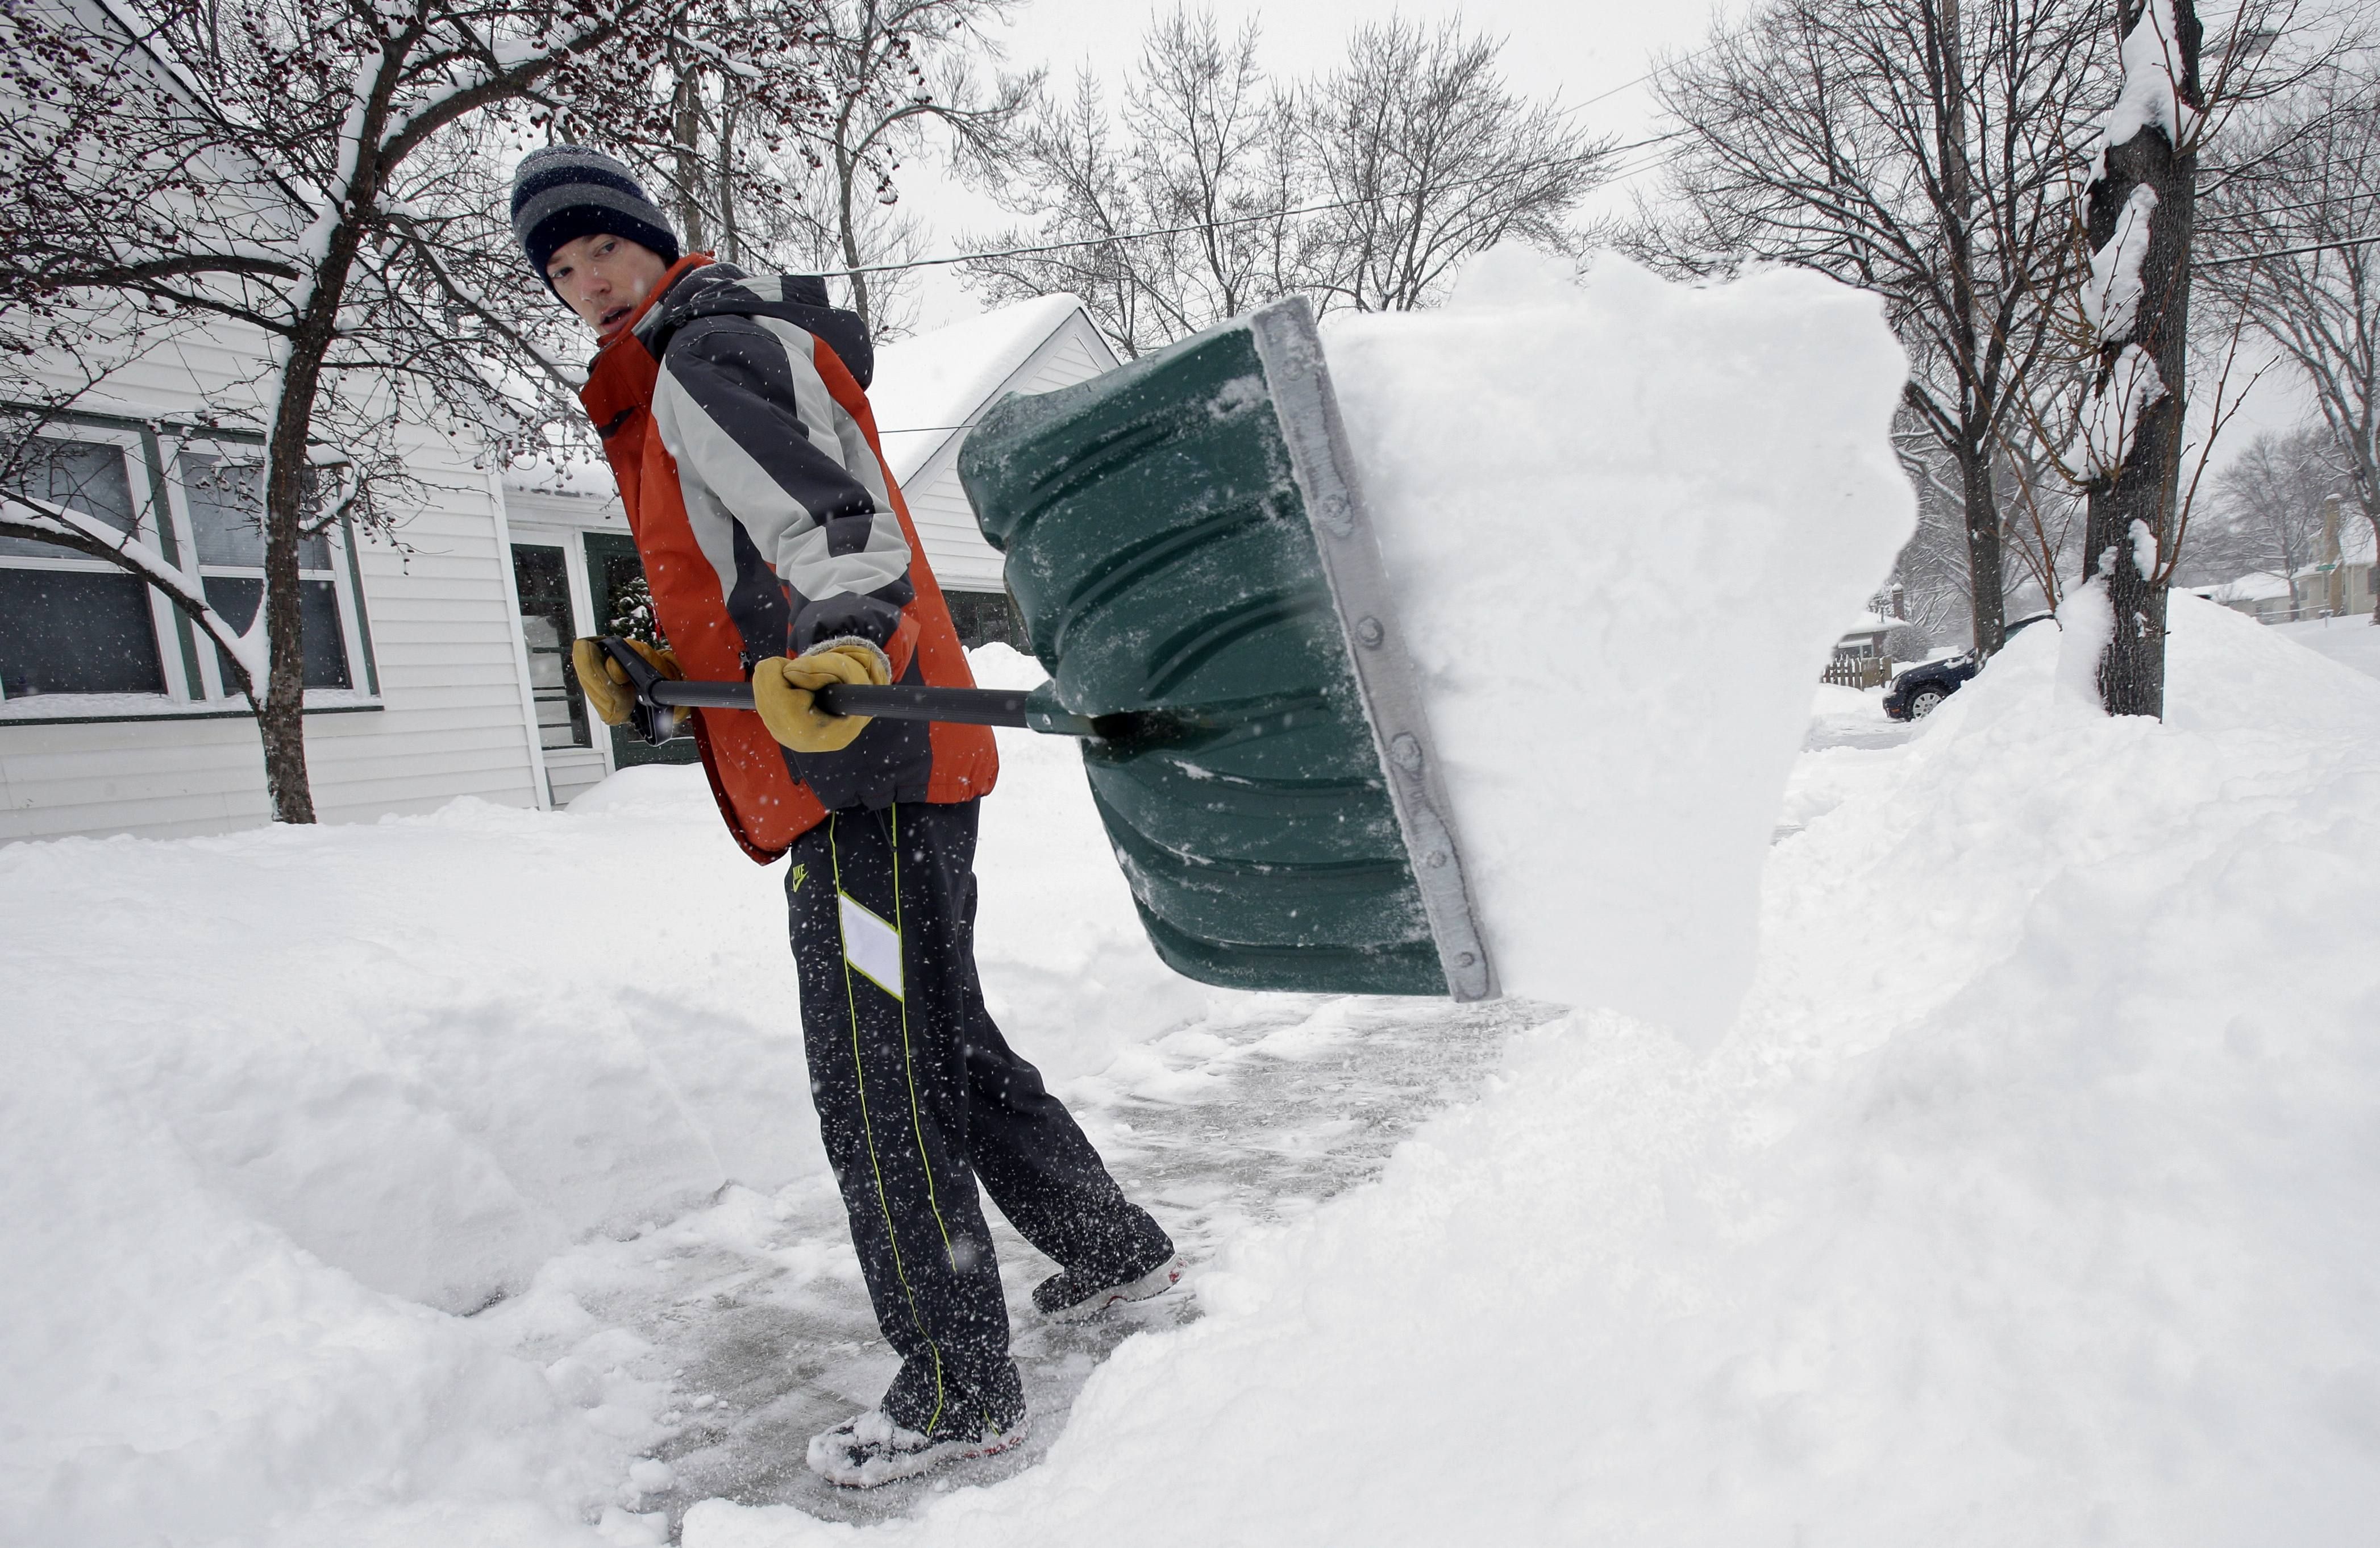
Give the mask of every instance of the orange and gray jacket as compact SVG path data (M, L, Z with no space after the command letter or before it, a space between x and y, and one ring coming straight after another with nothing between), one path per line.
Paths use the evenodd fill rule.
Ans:
M754 277L698 253L674 263L637 316L600 351L582 395L618 481L662 632L690 679L747 679L759 659L861 639L885 653L894 682L971 686L966 660L900 493L883 460L866 395L873 354L857 316L828 305L823 281L808 277ZM750 712L699 710L696 733L721 807L738 841L756 859L772 859L831 810L908 801L960 802L986 794L996 777L996 754L989 729L876 720L843 752L807 756L781 747Z

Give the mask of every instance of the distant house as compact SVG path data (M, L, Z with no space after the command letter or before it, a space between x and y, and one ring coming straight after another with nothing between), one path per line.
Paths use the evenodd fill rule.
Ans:
M1113 369L1115 357L1076 298L1062 295L1028 300L880 348L869 396L882 448L964 640L970 645L1015 637L999 554L983 540L956 475L956 455L966 428L1004 394L1051 391ZM572 638L611 630L640 595L641 571L611 474L599 465L516 472L504 481L513 566L550 800L562 804L617 768L641 763L690 761L696 755L690 738L653 749L622 729L609 732L590 720L564 663Z
M2375 606L2374 541L2372 525L2359 517L2342 518L2341 502L2335 499L2326 503L2321 559L2299 570L2292 578L2295 618L2301 619L2373 613Z
M1839 685L1864 689L1879 685L1889 678L1891 664L1885 642L1891 631L1907 626L1901 621L1868 611L1859 615L1839 638L1830 659L1821 675L1824 682Z
M2380 599L2380 577L2375 576L2374 535L2370 524L2357 516L2345 516L2335 500L2326 506L2319 558L2289 575L2265 571L2252 572L2224 583L2190 588L2196 594L2269 623L2341 616L2370 615Z
M2288 622L2294 614L2295 591L2290 578L2271 572L2254 571L2224 583L2187 588L2197 595L2265 623Z

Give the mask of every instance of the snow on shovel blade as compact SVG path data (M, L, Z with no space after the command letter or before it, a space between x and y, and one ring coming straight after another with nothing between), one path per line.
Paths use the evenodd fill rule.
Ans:
M1149 728L1082 744L1093 796L1158 953L1178 971L1204 982L1245 988L1490 998L1497 985L1475 917L1417 689L1354 476L1309 307L1292 298L1070 389L1002 400L968 436L958 468L987 538L1006 555L1006 580L1060 707L1102 725Z

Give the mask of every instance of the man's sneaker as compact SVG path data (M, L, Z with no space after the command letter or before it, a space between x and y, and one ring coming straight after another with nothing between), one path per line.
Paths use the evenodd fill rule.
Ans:
M806 1459L810 1469L830 1482L847 1488L871 1488L922 1473L953 1461L995 1455L1019 1445L1025 1437L1026 1428L1022 1418L1004 1430L988 1428L973 1438L953 1435L938 1439L897 1425L884 1417L880 1409L870 1409L810 1440Z
M1169 1251L1156 1267L1121 1283L1091 1281L1070 1270L1050 1276L1035 1288L1032 1299L1038 1310L1054 1321L1080 1322L1120 1303L1145 1300L1165 1292L1179 1281L1184 1270L1184 1260Z

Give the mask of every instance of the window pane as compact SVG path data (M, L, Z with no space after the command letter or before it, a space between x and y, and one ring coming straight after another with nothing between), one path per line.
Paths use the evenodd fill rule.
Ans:
M513 546L514 565L532 691L542 745L549 749L592 745L591 732L579 686L565 662L574 634L564 549L554 545L523 543Z
M0 568L0 687L10 699L49 694L164 694L165 684L144 584L130 576L83 572Z
M132 532L136 524L134 499L123 448L113 444L36 437L29 443L21 466L7 483L12 491L60 503L94 517L124 532ZM80 558L73 550L26 538L0 538L0 555Z
M190 514L200 564L261 568L264 563L263 514L263 464L259 460L234 461L218 454L185 450L177 456L177 470ZM318 535L299 539L300 569L322 570L331 567L327 538ZM306 507L310 510L316 505L312 486L317 480L309 470Z
M334 584L322 581L301 581L300 601L306 688L347 688L351 683ZM262 591L262 581L254 578L209 576L202 579L208 603L234 627L244 632L255 617ZM218 649L218 665L226 695L236 694L229 664Z
M305 683L309 688L347 688L352 685L334 584L325 581L303 581L300 597L305 659Z

